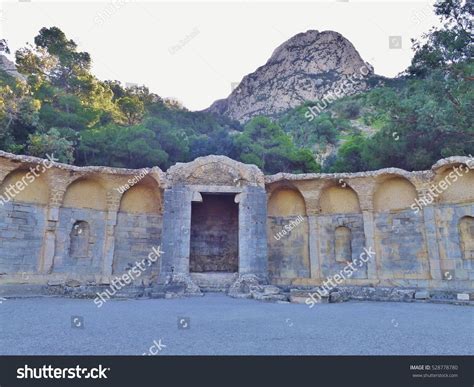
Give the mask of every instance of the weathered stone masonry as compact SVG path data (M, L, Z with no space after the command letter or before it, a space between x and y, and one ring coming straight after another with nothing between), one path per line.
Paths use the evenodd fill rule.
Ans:
M0 285L61 283L73 280L81 284L107 284L116 276L126 272L138 261L146 259L152 248L161 245L164 254L136 281L135 285L172 287L182 283L189 292L226 288L248 275L262 283L285 286L316 286L342 269L370 246L377 255L343 284L351 286L404 287L464 291L472 291L474 279L474 172L467 169L469 158L456 157L440 160L430 171L410 172L396 169L350 174L279 174L265 177L257 167L240 163L223 156L206 156L189 163L179 163L165 172L156 167L147 170L148 174L133 179L143 171L103 167L80 167L58 164L42 173L0 207ZM11 185L21 181L31 168L41 163L41 159L0 152L0 196ZM429 204L416 213L411 206L427 194L431 185L440 185L454 169L462 165L465 171Z

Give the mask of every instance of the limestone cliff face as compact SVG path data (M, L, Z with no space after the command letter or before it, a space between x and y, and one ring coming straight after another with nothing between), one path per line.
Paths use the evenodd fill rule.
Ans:
M5 56L0 54L0 70L4 71L9 75L18 79L25 80L27 79L17 71L15 64L11 61Z
M373 68L364 62L354 46L338 32L310 30L296 35L278 47L267 62L253 73L246 75L236 89L232 92L228 98L214 102L207 110L244 122L257 115L273 116L286 110L297 106L307 101L318 101L327 96L335 93L346 95L368 89L367 80L373 73Z

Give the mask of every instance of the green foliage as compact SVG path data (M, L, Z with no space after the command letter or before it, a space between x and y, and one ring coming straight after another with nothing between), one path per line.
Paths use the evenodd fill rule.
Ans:
M410 74L418 76L426 76L431 70L442 69L446 70L458 64L471 59L474 55L474 48L472 40L472 16L474 12L474 3L469 0L445 0L435 3L434 8L435 12L440 18L443 23L443 28L432 28L428 33L423 36L424 42L412 40L415 53L412 63L408 70Z
M121 111L126 118L128 125L132 125L136 124L142 120L144 112L144 103L137 97L139 96L125 96L119 99L118 99L117 103Z
M236 136L237 155L242 162L255 164L267 173L288 172L302 173L303 172L316 172L320 170L319 166L315 161L310 151L306 149L298 149L292 142L290 138L277 123L271 122L268 118L262 117L256 117L246 125L242 134Z
M287 112L278 120L278 124L292 137L296 145L302 147L306 147L321 143L328 144L333 144L336 142L338 133L348 127L347 123L344 119L338 118L330 111L323 112L314 118L308 109L310 104L305 104Z
M77 44L56 27L42 28L34 40L34 45L28 45L15 53L17 67L27 80L16 79L0 69L0 149L16 153L25 153L43 157L47 153L52 153L62 161L82 165L100 165L135 168L157 166L166 169L177 162L184 162L209 154L222 154L243 162L257 164L265 173L288 172L316 172L321 169L315 160L315 155L339 147L337 153L328 157L324 163L324 171L358 171L388 167L400 167L408 170L425 169L444 156L474 154L473 109L474 102L472 50L472 3L460 0L444 0L436 3L435 11L443 21L443 28L429 30L422 42L414 42L414 58L405 75L391 80L375 76L367 80L372 89L359 95L338 99L317 116L311 114L309 102L288 111L272 121L263 117L254 118L243 127L237 122L211 113L188 111L176 101L163 99L143 86L124 88L119 81L101 81L90 73L91 58L88 53L77 51ZM8 47L7 42L0 40L0 46Z
M69 141L58 128L52 128L46 133L37 133L29 135L27 150L28 154L39 157L44 158L48 155L54 156L59 162L68 163L73 163L74 159L73 155L74 149L74 145L73 141Z
M340 147L337 159L331 167L331 171L358 171L388 167L397 167L409 170L428 169L439 159L455 155L465 155L474 154L474 128L473 123L474 113L474 91L470 82L464 81L472 72L472 64L459 65L456 73L448 76L441 70L434 70L423 79L411 79L407 81L405 87L399 90L385 88L373 90L367 94L365 99L373 110L365 118L368 123L380 122L380 130L370 137L356 136Z
M239 123L207 113L186 111L177 101L164 100L143 86L125 88L117 81L100 81L90 73L90 54L77 51L77 45L56 27L41 29L33 44L19 50L15 54L18 70L26 76L26 82L14 78L0 70L0 148L11 152L32 154L38 156L52 152L65 162L74 162L79 165L103 165L136 168L157 165L164 169L179 161L189 161L196 157L213 153L235 157L235 143L230 133L239 133L242 129Z

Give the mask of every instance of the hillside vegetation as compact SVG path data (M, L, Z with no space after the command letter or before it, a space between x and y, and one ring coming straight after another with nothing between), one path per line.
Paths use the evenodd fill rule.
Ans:
M351 172L397 166L409 170L426 169L442 157L474 154L474 138L473 117L474 111L472 22L473 4L459 0L445 0L435 5L435 11L443 21L443 28L430 30L421 42L413 41L414 57L411 66L397 79L379 82L370 90L334 101L318 115L309 119L308 110L316 101L308 102L274 117L255 117L244 125L213 113L189 111L175 101L164 99L148 90L145 86L126 88L118 81L100 81L90 71L91 59L88 53L77 51L77 45L56 27L43 28L34 39L34 43L15 52L16 68L25 77L15 77L0 68L0 150L43 157L52 153L63 162L79 165L100 165L135 168L157 165L164 169L177 162L189 161L199 156L211 154L222 154L243 162L257 164L265 173L288 172Z

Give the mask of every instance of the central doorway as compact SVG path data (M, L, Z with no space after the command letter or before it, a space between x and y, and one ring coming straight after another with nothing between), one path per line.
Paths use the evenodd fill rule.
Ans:
M239 260L239 239L238 230L239 226L238 211L238 204L234 202L235 194L216 194L202 193L202 202L193 202L191 210L190 264L190 273L234 273L238 272Z

